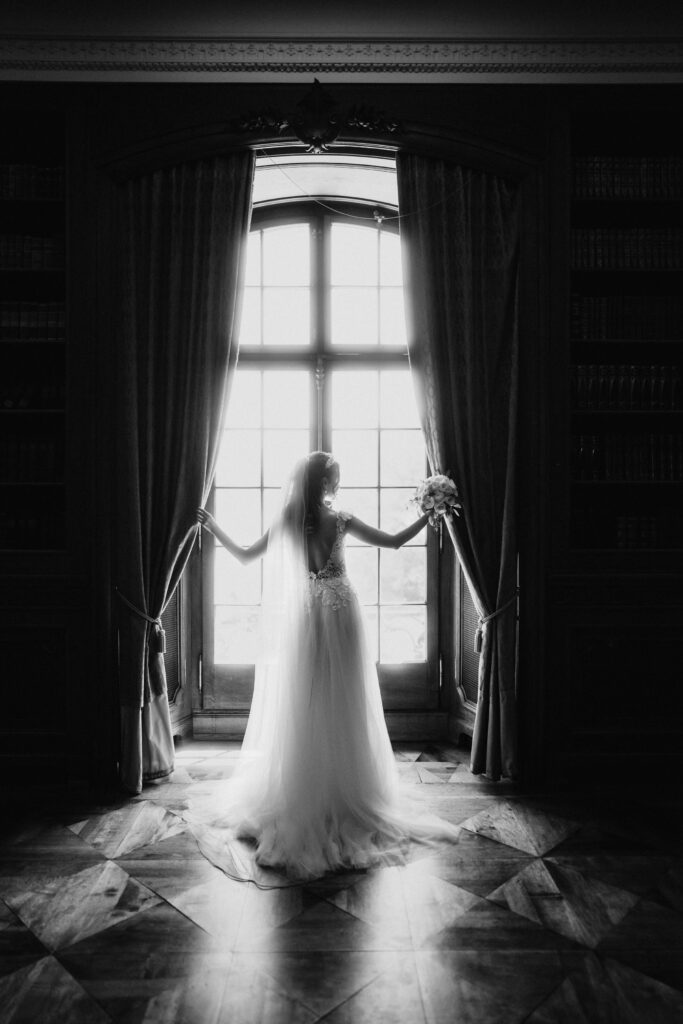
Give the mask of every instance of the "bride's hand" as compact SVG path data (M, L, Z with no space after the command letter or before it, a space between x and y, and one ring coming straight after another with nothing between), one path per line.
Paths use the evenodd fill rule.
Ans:
M201 526L212 532L215 525L215 521L213 517L206 509L199 507L196 511L197 521Z

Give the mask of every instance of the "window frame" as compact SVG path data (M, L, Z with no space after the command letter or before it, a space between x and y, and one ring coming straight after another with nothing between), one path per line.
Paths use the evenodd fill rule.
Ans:
M312 407L310 449L330 450L331 429L328 394L329 372L336 368L375 368L408 367L408 352L403 346L351 346L331 344L331 315L329 297L329 280L331 224L359 214L367 221L375 210L384 218L395 218L396 210L375 204L366 204L334 201L334 212L313 201L297 201L253 209L251 230L306 221L311 225L311 345L270 347L240 345L239 366L246 368L308 369L311 373ZM440 627L444 619L440 598L439 536L429 529L426 547L427 569L426 591L427 628L425 661L412 663L377 663L383 706L386 711L421 712L439 709L441 680ZM202 547L202 703L207 707L242 713L248 710L253 692L254 665L214 664L214 604L214 545L206 538ZM399 231L396 219L382 223L382 230ZM214 512L215 485L206 504ZM320 385L314 383L321 374Z

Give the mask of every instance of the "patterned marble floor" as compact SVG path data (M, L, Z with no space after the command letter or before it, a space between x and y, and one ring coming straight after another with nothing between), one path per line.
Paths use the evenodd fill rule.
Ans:
M395 750L405 793L459 827L458 842L436 848L414 847L404 863L330 876L310 884L264 889L230 879L204 857L181 815L189 799L211 794L233 770L236 744L191 742L179 747L176 771L170 779L145 789L140 797L102 806L51 804L22 817L0 841L0 1021L4 1024L153 1024L404 1024L672 1024L683 1021L683 835L677 802L659 805L651 792L593 791L590 797L533 795L470 775L465 753L448 747ZM250 860L247 844L235 844L236 868ZM276 885L288 881L263 870L258 881Z

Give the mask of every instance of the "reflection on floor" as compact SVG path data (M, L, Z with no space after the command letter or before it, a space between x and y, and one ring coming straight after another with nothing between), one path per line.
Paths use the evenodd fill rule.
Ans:
M175 775L133 799L102 807L48 808L27 817L0 842L0 1019L8 1024L98 1024L102 1022L185 1024L394 1024L475 1024L671 1024L683 1020L683 838L675 811L642 794L642 802L596 789L590 798L536 796L470 775L463 750L443 748L395 750L405 791L461 829L458 843L433 849L416 847L404 864L330 876L308 885L265 889L231 880L203 857L180 815L189 798L209 793L231 774L237 751L236 744L199 742L181 745ZM284 882L273 872L262 872L261 881Z

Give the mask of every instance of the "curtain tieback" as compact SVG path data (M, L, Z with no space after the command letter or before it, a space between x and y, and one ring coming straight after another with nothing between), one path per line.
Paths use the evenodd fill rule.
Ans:
M474 652L481 653L482 647L484 626L490 621L496 618L517 601L519 591L517 588L512 598L507 602L488 615L478 617L478 623L474 639Z
M153 649L155 653L164 654L166 650L166 635L160 617L154 618L150 616L135 605L116 587L115 589L118 596L123 603L136 614L154 626L154 634Z

